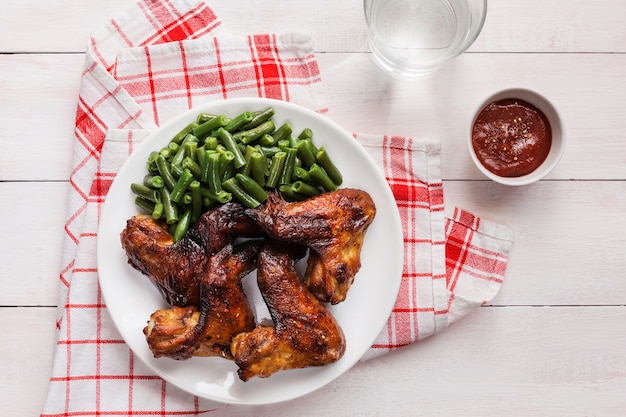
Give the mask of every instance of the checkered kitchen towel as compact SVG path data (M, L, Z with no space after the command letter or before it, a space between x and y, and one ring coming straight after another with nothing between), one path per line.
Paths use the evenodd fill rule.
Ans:
M213 415L219 415L215 403L186 394L159 378L137 360L121 338L109 316L99 288L95 252L99 214L110 184L129 154L149 132L177 114L206 101L248 96L273 98L293 102L322 113L327 110L320 76L309 35L295 33L281 35L265 34L240 37L226 36L220 21L206 4L196 0L142 1L97 31L89 42L78 103L71 189L65 235L57 326L58 339L48 397L41 416L142 415L195 415L213 410ZM503 281L511 239L509 230L457 209L451 218L445 218L438 142L380 135L354 135L378 162L397 200L405 234L405 259L401 289L394 309L385 328L363 360L423 339L446 328L450 323L492 298Z

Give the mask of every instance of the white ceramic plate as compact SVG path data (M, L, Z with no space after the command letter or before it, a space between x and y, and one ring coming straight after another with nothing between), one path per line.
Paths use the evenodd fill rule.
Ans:
M394 304L400 284L403 258L403 235L397 207L388 185L372 159L353 137L345 132L325 117L309 110L286 102L263 99L233 99L204 105L182 114L156 131L137 148L119 172L111 187L102 212L98 236L97 254L100 285L110 314L121 335L135 354L161 377L191 394L225 403L248 404L268 404L292 399L309 393L329 383L354 365L373 343L385 324ZM326 148L344 176L342 187L360 188L370 193L377 205L377 214L366 235L361 257L362 266L344 302L330 308L342 327L346 337L347 345L345 355L337 362L326 366L280 372L266 379L255 378L245 383L239 380L234 362L219 358L193 358L187 361L176 361L166 358L155 359L149 349L142 331L151 313L167 306L147 278L129 266L119 238L128 218L138 213L129 187L131 182L140 181L146 173L145 162L150 152L166 145L173 136L194 119L199 112L220 113L232 117L246 110L260 110L273 105L276 125L288 121L296 134L307 126L313 130L315 144ZM269 318L267 310L255 285L255 276L244 277L245 287L258 319Z

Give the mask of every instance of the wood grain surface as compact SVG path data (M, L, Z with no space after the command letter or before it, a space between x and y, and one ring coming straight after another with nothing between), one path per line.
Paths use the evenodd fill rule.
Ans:
M329 117L348 131L382 133L439 138L442 143L444 188L447 210L457 206L510 227L516 235L505 282L493 302L425 341L356 367L322 389L294 402L262 407L228 407L221 411L228 416L576 416L626 416L626 71L626 3L622 0L574 1L542 0L491 0L484 29L473 48L430 78L405 82L388 77L375 66L367 49L361 1L261 2L215 0L209 3L224 23L222 29L234 33L303 30L311 31L328 97ZM132 0L3 0L0 9L0 228L0 318L5 336L0 341L0 416L38 416L45 399L54 350L58 279L72 150L74 117L84 54L89 35L103 23L130 5ZM467 151L468 123L480 102L494 91L508 87L525 87L539 91L555 103L566 125L567 149L559 166L547 179L528 187L510 188L486 180L472 164Z

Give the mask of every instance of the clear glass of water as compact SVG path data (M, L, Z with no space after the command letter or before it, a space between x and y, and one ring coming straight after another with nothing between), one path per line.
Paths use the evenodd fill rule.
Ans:
M485 20L487 8L487 0L364 0L364 9L370 46L375 60L379 66L394 75L404 78L417 77L434 72L450 60L461 54L471 46L481 31Z

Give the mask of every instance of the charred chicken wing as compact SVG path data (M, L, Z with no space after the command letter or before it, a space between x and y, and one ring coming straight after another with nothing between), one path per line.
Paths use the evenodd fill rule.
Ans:
M152 314L144 332L149 346L155 357L165 356L175 359L187 359L193 356L219 356L231 359L230 344L233 337L239 333L251 331L255 327L254 315L250 308L241 283L242 278L255 268L260 245L253 243L236 252L230 243L216 254L210 257L205 273L200 282L200 302L198 308L192 306L181 308L175 306L170 309L159 310Z
M241 380L246 381L253 377L267 377L281 370L318 366L334 362L342 357L346 347L344 335L337 321L318 299L313 296L304 285L295 268L296 261L304 256L305 251L297 246L274 242L268 242L260 252L258 262L257 279L260 291L268 307L274 326L259 325L253 331L236 335L231 345L231 351L239 368L238 373Z
M174 243L172 237L167 231L167 227L163 222L155 221L148 215L138 215L128 219L126 228L121 233L122 245L128 257L129 264L147 276L158 289L166 302L178 307L198 306L200 299L199 282L198 277L202 276L209 257L219 251L228 243L238 237L259 235L260 231L257 225L246 215L242 205L234 203L228 203L204 214L183 239Z
M365 233L375 216L376 210L373 200L367 192L360 190L348 188L326 193L300 202L289 203L273 192L259 209L248 210L250 217L254 218L271 238L293 242L309 247L312 251L309 257L305 278L305 282L310 291L320 300L336 304L344 300L357 272L361 266L360 255Z

